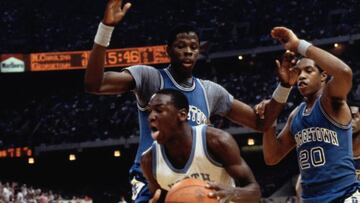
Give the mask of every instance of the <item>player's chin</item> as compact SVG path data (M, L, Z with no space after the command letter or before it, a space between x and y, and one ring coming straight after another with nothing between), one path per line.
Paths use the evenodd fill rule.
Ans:
M166 142L163 138L162 140L160 136L159 138L156 139L157 143L162 145L166 143Z
M306 88L300 88L298 87L299 92L302 96L306 97L308 94L308 92Z
M185 62L181 63L181 66L183 70L187 71L191 70L190 71L194 68L195 63L193 62Z

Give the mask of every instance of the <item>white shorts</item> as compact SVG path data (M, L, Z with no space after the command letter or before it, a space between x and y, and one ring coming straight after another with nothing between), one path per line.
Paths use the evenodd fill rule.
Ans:
M360 192L358 191L356 191L356 192L351 195L351 196L346 199L345 199L344 203L360 203Z

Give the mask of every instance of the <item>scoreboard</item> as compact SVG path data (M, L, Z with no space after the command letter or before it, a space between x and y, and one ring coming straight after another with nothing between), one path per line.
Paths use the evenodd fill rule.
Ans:
M62 70L85 69L90 55L90 51L69 51L67 52L51 52L24 54L5 54L1 55L1 59L4 64L3 66L9 68L11 73L11 67L17 64L13 64L20 60L25 66L25 71L51 71ZM167 54L165 45L159 45L157 46L153 46L129 48L115 49L109 49L106 51L105 62L105 67L120 67L141 64L158 64L169 63L170 61ZM8 58L17 58L14 60L8 60ZM6 61L9 64L5 64Z
M14 148L12 147L10 148L4 149L0 149L0 159L3 158L14 158L27 157L31 157L33 154L32 149L28 147L18 147Z
M30 54L29 67L30 65L30 71L44 71L57 70L61 70L80 69L86 67L89 52L85 51L80 51L78 52L58 52L38 53L34 53Z

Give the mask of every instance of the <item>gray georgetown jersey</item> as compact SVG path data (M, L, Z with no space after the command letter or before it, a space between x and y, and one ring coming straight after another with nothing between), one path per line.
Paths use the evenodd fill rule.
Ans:
M136 85L134 92L137 98L138 105L143 108L147 106L151 96L156 92L161 89L163 79L162 78L159 70L151 66L141 65L135 65L137 66L132 66L125 69L131 74L135 81ZM230 110L233 100L233 96L224 88L220 85L211 81L207 80L203 80L199 79L203 86L205 90L209 105L209 108L211 115L225 115ZM177 84L180 86L182 84Z

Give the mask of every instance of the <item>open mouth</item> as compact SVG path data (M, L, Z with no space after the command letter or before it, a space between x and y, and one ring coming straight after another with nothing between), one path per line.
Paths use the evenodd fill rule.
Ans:
M151 131L151 135L154 140L156 140L157 139L159 135L159 131L156 127L152 126L150 127Z
M301 81L300 82L299 81L297 85L299 88L303 88L307 86L307 84L305 82Z
M182 61L182 64L186 66L189 66L193 64L193 61L189 59L186 59Z

